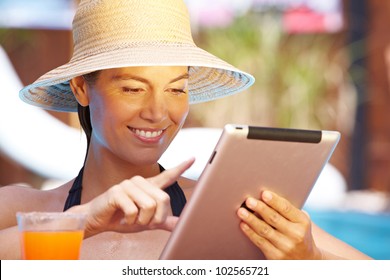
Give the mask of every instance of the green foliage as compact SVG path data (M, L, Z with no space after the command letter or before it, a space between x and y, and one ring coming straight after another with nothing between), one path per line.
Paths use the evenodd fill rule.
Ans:
M341 34L287 34L283 32L280 19L277 13L253 13L236 19L232 25L223 29L211 29L203 30L198 34L199 38L195 38L199 46L224 59L235 66L254 75L256 79L256 84L246 92L203 104L194 105L190 116L206 126L223 126L226 122L259 124L285 127L317 128L321 129L338 128L342 117L341 124L349 124L346 115L352 116L354 92L349 82L346 69L347 65L347 56L343 47ZM349 107L339 106L346 103Z

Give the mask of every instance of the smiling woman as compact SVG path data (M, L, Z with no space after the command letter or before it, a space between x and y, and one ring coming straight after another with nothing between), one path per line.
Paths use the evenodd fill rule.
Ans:
M189 110L189 104L215 99L244 90L254 83L254 78L224 61L197 47L192 39L189 16L183 0L113 1L82 0L79 5L73 23L74 53L69 62L47 73L20 91L20 96L23 101L41 108L59 111L78 111L81 124L86 133L88 146L84 164L76 178L57 188L47 192L10 187L1 188L1 208L5 214L0 223L2 230L0 237L13 232L15 224L15 212L20 211L70 211L87 213L84 248L81 254L82 258L150 258L157 259L167 237L167 232L142 230L149 229L172 229L186 202L185 192L194 182L180 178L181 174L192 165L192 158L167 171L157 162L183 125ZM15 250L1 249L2 258L19 257ZM120 232L142 232L124 236ZM114 244L117 250L107 250Z
M196 182L180 177L195 161L191 158L172 168L166 170L157 162L183 125L189 110L189 104L212 100L244 90L253 84L255 78L224 61L197 47L192 39L189 16L183 0L81 0L73 22L74 49L73 56L69 62L47 73L20 91L20 98L28 103L45 109L63 111L78 111L88 138L88 151L82 168L76 178L53 190L41 191L10 186L0 189L0 259L20 258L15 223L15 213L33 211L82 213L86 215L85 237L80 257L88 259L158 259L174 226L186 203L186 197ZM313 225L307 215L288 201L274 193L266 191L250 199L251 213L241 207L231 219L236 219L244 235L270 259L368 258L366 256L328 235ZM188 149L194 148L189 144Z
M85 130L93 127L93 133L96 134L96 138L88 139L96 146L95 154L120 155L120 159L135 165L156 163L173 139L177 132L183 125L189 110L188 85L188 68L183 66L156 66L154 67L131 67L101 70L92 81L81 76L71 79L70 85L79 104L79 114L86 114L90 117L82 117L87 122L82 125ZM92 131L86 131L86 135L91 135ZM111 156L110 162L115 161Z

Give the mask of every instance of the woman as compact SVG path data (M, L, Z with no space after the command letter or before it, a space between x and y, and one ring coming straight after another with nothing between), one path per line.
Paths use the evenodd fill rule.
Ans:
M83 168L75 179L54 190L42 191L13 187L2 188L0 197L2 214L0 239L8 242L2 242L1 259L20 257L16 238L15 215L16 211L66 211L87 213L87 223L81 258L90 259L157 259L186 202L185 192L190 192L194 182L180 178L181 174L193 163L191 159L166 172L157 162L184 123L191 103L206 101L244 90L255 81L252 76L235 68L195 46L191 37L189 19L184 3L180 0L95 1L91 0L80 3L73 22L74 54L70 62L49 72L30 85L21 90L20 97L28 103L47 109L65 111L78 111L80 120L88 140L88 150ZM236 213L242 221L241 226L243 233L271 259L367 258L368 257L313 226L308 216L274 193L265 190L259 198L248 198L247 206L256 212L251 213L242 208Z

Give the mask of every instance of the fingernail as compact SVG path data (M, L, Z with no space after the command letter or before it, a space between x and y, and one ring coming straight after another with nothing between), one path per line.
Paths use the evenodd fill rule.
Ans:
M247 218L249 215L248 211L243 208L240 208L238 211L239 216L243 218Z
M262 195L262 199L265 201L270 201L272 199L272 195L271 192L267 191L264 191Z
M248 207L253 208L257 205L257 203L255 199L251 197L247 199L246 203Z

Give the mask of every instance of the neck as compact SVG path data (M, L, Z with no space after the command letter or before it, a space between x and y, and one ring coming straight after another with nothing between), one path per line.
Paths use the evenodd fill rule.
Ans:
M84 167L83 181L82 182L83 188L82 203L84 203L104 192L111 187L125 180L137 175L146 178L154 176L160 173L160 169L157 162L139 164L130 162L120 158L111 153L107 149L101 148L97 149L91 143Z

